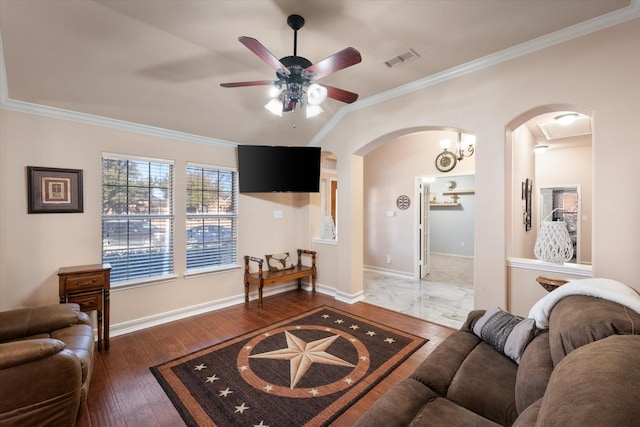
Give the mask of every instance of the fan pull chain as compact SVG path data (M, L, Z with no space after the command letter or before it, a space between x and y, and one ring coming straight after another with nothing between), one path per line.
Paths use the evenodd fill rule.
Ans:
M292 112L292 121L294 130L296 128L296 124L295 120L296 116L296 109L297 103L293 105Z

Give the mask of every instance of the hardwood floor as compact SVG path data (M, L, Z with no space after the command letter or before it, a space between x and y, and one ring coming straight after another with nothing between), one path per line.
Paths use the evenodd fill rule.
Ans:
M347 311L429 339L427 343L377 386L352 406L331 425L336 426L351 426L382 393L394 384L409 375L422 360L445 338L452 333L451 329L365 303L348 304L337 301L333 297L301 290L297 290L266 298L262 310L256 301L231 307L120 336L111 338L109 351L96 352L94 368L89 391L87 408L77 425L82 427L117 426L143 427L148 426L184 426L182 419L150 371L150 367L289 317L322 305L327 305Z

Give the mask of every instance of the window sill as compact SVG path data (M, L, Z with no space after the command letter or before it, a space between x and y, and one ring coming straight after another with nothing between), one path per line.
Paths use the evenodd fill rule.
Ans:
M337 238L335 239L323 239L318 237L316 238L312 238L312 243L322 244L329 245L337 245Z
M116 291L129 289L150 286L163 283L171 282L177 280L178 276L174 274L170 274L168 275L158 276L149 278L132 280L124 282L114 283L111 284L110 289L112 291Z
M232 264L221 267L211 268L206 268L195 270L189 271L184 274L185 279L206 275L211 275L229 272L230 271L237 270L241 269L242 266L238 264Z
M592 277L592 266L588 265L571 263L564 263L560 264L547 262L535 259L521 258L507 258L507 266L517 268L536 270L560 273L569 274L588 277Z

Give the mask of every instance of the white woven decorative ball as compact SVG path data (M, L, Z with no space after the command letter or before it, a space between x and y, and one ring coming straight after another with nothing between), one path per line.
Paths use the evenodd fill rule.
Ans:
M544 221L537 238L534 249L534 253L537 258L547 262L558 263L562 263L570 260L573 256L573 245L568 232L566 225L564 221Z

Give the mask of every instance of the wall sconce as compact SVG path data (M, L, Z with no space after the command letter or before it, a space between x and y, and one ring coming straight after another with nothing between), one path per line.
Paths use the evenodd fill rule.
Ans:
M570 260L573 256L574 251L573 244L569 235L565 221L548 221L548 218L555 212L562 209L558 208L553 210L544 220L541 228L538 233L534 249L534 253L537 258L544 261L554 263L562 263Z
M457 139L455 151L449 151L452 141L449 139L444 139L440 141L440 145L443 150L436 158L435 164L437 169L442 172L447 172L453 169L456 165L458 161L462 161L465 157L469 157L473 155L475 151L475 145L476 139L475 135L466 134L463 138L461 133L457 133Z

